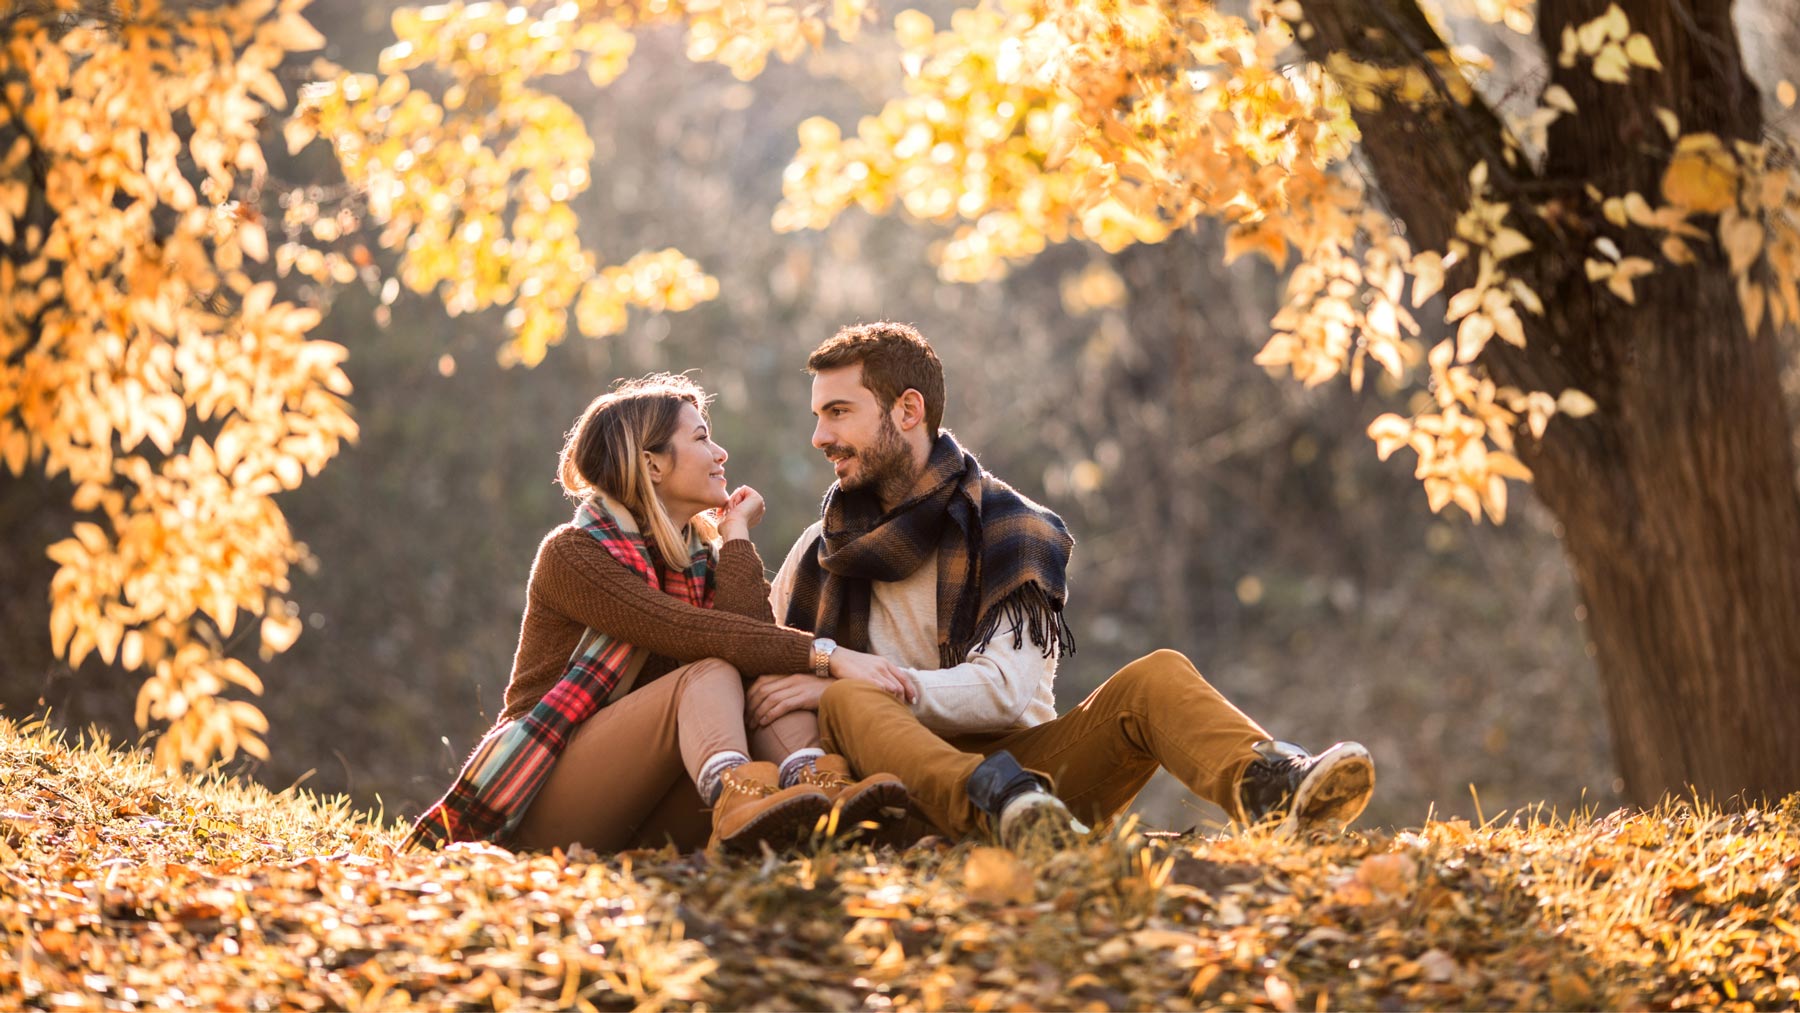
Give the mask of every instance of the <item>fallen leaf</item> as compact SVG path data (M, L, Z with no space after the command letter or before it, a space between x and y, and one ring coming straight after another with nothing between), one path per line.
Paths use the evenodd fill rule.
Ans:
M966 895L971 901L998 905L1030 903L1035 897L1035 878L1031 870L1010 850L985 847L973 849L963 868L963 878Z

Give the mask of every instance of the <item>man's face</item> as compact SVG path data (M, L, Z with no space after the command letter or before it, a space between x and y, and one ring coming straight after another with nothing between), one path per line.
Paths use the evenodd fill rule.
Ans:
M832 463L841 489L850 490L896 484L897 480L909 479L913 461L907 446L892 418L892 410L883 410L872 392L862 384L862 364L856 364L815 374L812 387L812 410L817 420L812 442Z

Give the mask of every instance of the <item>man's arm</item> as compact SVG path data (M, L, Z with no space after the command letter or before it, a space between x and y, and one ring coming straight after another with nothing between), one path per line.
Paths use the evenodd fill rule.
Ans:
M1046 658L1042 649L1024 637L1018 647L1013 646L1014 631L1002 627L985 647L970 652L964 663L945 669L905 669L919 687L919 699L912 709L926 727L943 734L996 731L1041 723L1055 716L1052 688L1057 664L1056 656Z

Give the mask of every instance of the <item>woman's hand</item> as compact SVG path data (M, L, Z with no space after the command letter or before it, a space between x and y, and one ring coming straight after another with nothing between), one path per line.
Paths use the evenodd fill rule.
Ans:
M748 538L748 530L761 522L766 508L762 495L750 486L742 486L732 493L727 502L718 512L718 528L721 538L726 541Z
M746 722L751 729L758 729L791 712L805 710L817 711L821 697L832 680L808 674L768 675L757 678L746 692Z
M908 704L917 703L918 690L912 679L903 669L882 657L839 647L830 656L830 671L832 676L843 679L859 679L876 685Z

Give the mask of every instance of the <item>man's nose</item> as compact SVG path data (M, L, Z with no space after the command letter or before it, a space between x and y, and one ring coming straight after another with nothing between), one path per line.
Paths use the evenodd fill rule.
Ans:
M833 442L824 425L822 418L816 425L811 440L811 445L818 449L822 449Z

